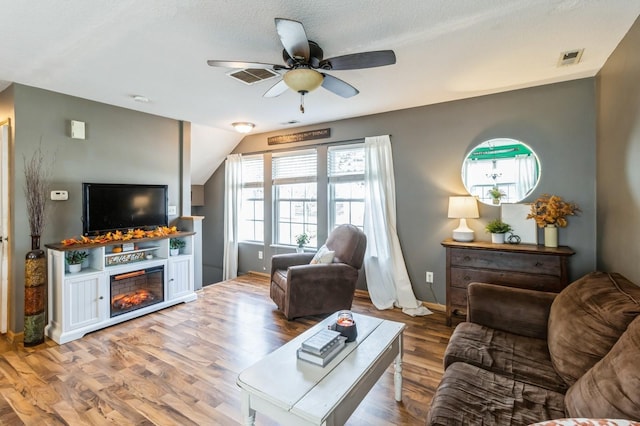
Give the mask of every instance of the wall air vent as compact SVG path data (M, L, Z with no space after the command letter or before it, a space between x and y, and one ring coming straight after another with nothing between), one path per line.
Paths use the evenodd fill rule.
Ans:
M558 62L558 66L574 65L579 63L583 54L584 49L577 49L575 50L567 51L561 53Z
M267 69L260 69L248 68L250 69L235 70L227 74L227 75L248 85L252 85L259 82L278 76L279 74L271 70Z

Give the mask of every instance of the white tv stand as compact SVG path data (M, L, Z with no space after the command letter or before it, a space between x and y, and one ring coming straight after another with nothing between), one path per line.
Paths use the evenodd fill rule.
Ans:
M48 254L48 315L49 321L45 329L46 335L60 345L82 337L87 333L125 321L180 303L194 301L197 297L194 291L194 232L179 232L168 236L138 239L127 241L136 245L136 250L114 254L112 249L122 245L123 241L111 241L107 243L65 245L59 244L47 244ZM151 268L158 266L164 266L164 301L113 317L110 313L110 276ZM74 250L89 252L88 260L81 271L76 273L69 273L66 267L65 253ZM178 256L170 256L169 242L172 237L184 240L186 245ZM143 259L121 264L115 256L130 254ZM149 254L153 257L148 259L144 256Z

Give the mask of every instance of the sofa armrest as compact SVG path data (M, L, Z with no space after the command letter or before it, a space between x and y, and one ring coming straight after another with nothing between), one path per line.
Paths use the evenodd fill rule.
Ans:
M552 302L556 298L556 293L551 293L484 283L470 283L468 287L468 298L467 321L504 331L524 336L542 339L546 339L549 314Z
M314 257L314 253L290 253L286 254L281 254L272 256L271 261L271 275L277 270L285 270L289 267L292 266L309 264Z
M346 282L353 281L355 290L355 285L358 275L358 270L344 263L332 263L330 264L309 264L294 266L290 267L288 271L288 281L291 283L289 288L293 288L294 284L298 288L307 287L311 288L338 282Z

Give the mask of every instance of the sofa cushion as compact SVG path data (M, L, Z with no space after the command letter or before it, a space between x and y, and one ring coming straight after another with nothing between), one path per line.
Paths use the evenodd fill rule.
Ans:
M555 298L550 311L548 331L548 343L552 363L559 374L569 385L573 385L581 376L601 359L613 346L633 319L640 314L640 288L619 274L595 272L586 275L568 286Z
M565 400L569 416L636 419L640 420L640 362L638 358L640 351L640 317L638 317L629 326L608 354L607 354L578 380L567 392Z
M469 363L484 369L489 370L515 380L563 393L567 391L567 385L557 373L553 367L549 354L546 340L522 336L494 329L470 322L463 322L458 325L454 331L445 352L444 361L445 368L458 361Z
M433 397L428 415L427 425L526 425L543 420L566 417L564 409L564 394L513 380L466 363L457 362L449 366L445 372L436 393Z

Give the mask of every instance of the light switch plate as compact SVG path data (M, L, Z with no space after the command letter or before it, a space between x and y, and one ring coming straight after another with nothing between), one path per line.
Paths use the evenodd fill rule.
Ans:
M169 207L168 205L168 214L171 215L177 215L177 207L175 206L170 205Z

